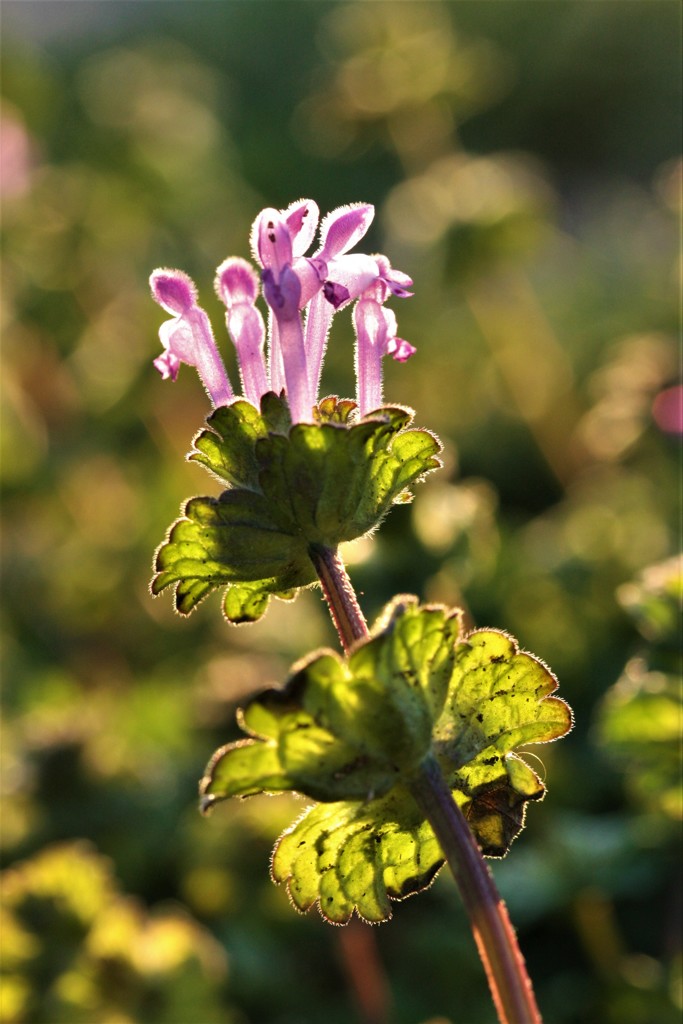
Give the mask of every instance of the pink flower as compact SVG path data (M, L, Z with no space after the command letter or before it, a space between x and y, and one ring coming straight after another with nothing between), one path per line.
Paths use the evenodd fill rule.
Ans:
M392 355L397 361L404 362L415 352L415 348L406 341L397 337L397 321L393 310L383 307L385 283L379 280L365 292L354 308L353 321L357 339L356 354L357 400L361 417L382 407L382 358L386 355Z
M181 362L195 367L214 406L226 405L235 397L215 343L210 323L206 314L197 304L196 288L190 277L178 270L157 269L151 274L150 283L153 297L165 310L173 315L173 319L164 322L159 329L159 335L165 352L153 362L164 379L176 379Z
M356 301L353 317L357 338L356 361L360 415L378 408L382 400L381 359L387 354L403 362L416 351L408 342L397 337L396 316L383 305L391 296L408 297L412 279L391 267L386 257L349 252L366 233L374 216L374 207L364 203L337 208L322 220L319 246L311 257L305 255L316 233L320 213L314 201L301 199L282 211L268 208L260 212L251 229L252 255L261 268L262 294L269 309L268 330L256 305L259 293L258 276L249 263L238 257L229 258L218 267L215 283L217 293L226 306L226 324L237 353L244 396L256 406L267 390L286 393L293 422L311 421L318 396L321 371L328 335L335 313ZM154 361L162 376L175 379L181 362L196 366L214 405L225 404L234 398L205 313L196 303L196 290L191 280L179 271L158 270L151 277L154 298L175 317L159 330L165 352Z
M215 283L216 292L227 308L226 317L226 326L237 352L244 397L258 408L260 398L270 389L264 356L265 328L262 316L255 304L259 291L258 278L250 264L239 257L230 257L217 268Z

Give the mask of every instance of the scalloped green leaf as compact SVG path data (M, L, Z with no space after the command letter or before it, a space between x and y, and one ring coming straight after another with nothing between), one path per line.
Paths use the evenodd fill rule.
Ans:
M262 465L260 481L263 492L281 511L282 522L290 521L292 528L303 532L309 543L335 547L341 542L356 539L376 527L395 502L403 501L405 489L439 466L440 443L429 431L404 429L412 416L407 410L388 408L374 418L367 418L350 426L341 426L334 422L295 425L287 438L271 435L257 442L257 457Z
M355 910L365 921L378 923L391 918L391 900L400 900L429 886L443 863L443 856L434 834L407 790L398 786L383 798L369 802L348 802L317 805L309 809L277 842L271 864L271 873L275 883L284 883L294 907L304 913L316 904L325 918L336 924L345 924Z
M375 800L320 803L310 808L277 840L271 863L271 875L276 884L284 883L293 905L303 913L316 905L324 918L335 924L346 924L354 912L368 922L379 923L392 917L391 902L424 890L431 884L444 862L443 854L431 827L406 787L398 783L388 794ZM503 774L471 796L456 788L452 795L465 814L484 854L498 857L522 827L526 801L541 798L545 789L527 764L512 756Z
M275 579L270 580L260 580L248 583L232 584L227 587L223 601L223 612L227 620L234 624L248 623L258 621L265 613L271 598L275 597L281 600L289 601L295 597L297 592L296 588L285 590L279 589L279 582Z
M293 789L324 803L326 809L314 808L289 831L277 847L273 865L274 878L287 882L293 901L302 910L316 902L331 921L346 920L354 908L369 920L386 919L389 899L427 885L442 860L433 854L434 838L408 791L428 759L435 758L485 855L502 856L523 826L526 804L545 795L543 783L514 750L522 744L546 742L564 735L573 723L568 705L552 694L558 682L544 663L519 649L512 637L495 630L477 630L461 638L460 614L437 606L420 607L415 599L403 597L390 604L372 634L343 659L332 652L321 652L297 666L282 690L270 690L247 703L239 722L251 738L222 748L211 761L200 787L203 810L228 797ZM360 880L358 888L348 883L349 873ZM293 844L300 844L301 858L295 854Z
M339 543L360 537L375 528L393 504L409 500L408 487L439 466L440 442L427 431L408 429L414 414L403 407L386 407L354 423L355 403L332 396L321 401L315 412L319 423L291 425L286 400L270 393L263 397L260 412L243 399L215 410L195 440L191 459L201 464L230 487L217 498L199 497L190 500L157 552L152 592L156 595L169 586L175 587L175 609L188 615L210 591L232 585L222 601L226 617L233 622L256 621L266 610L271 593L291 599L293 590L316 580L308 550L315 544L335 549Z
M263 495L243 490L232 489L224 492L219 498L193 498L186 504L183 517L174 524L165 543L158 549L155 565L157 572L151 590L156 594L168 586L176 584L176 609L183 614L188 614L212 589L232 583L259 583L270 592L283 592L313 583L315 575L305 543L299 538L282 531L272 517L267 500ZM252 599L251 612L257 608Z
M361 735L354 727L358 704L350 690L353 679L344 661L331 651L316 656L292 675L283 690L270 690L248 703L238 716L241 728L255 738L251 745L256 749L267 747L276 750L280 769L279 777L272 774L267 789L273 792L294 789L320 800L327 801L346 796L362 799L371 791L381 793L388 791L396 782L398 769L374 741L371 728ZM201 786L204 811L217 800L252 793L252 780L241 768L245 746L228 745L214 755ZM363 714L381 714L382 706L373 706L372 695L364 694L361 698Z
M194 440L190 460L200 463L222 482L228 485L253 490L260 490L258 478L259 466L256 457L256 441L270 433L286 433L292 425L286 400L268 392L262 399L260 411L246 400L237 400L230 405L217 408L207 419L207 428L200 431Z
M557 679L538 658L519 650L516 641L503 631L480 629L471 633L460 647L446 708L435 725L434 740L438 757L457 767L473 763L473 759L484 754L489 758L502 755L523 744L547 742L563 735L571 721L565 701L548 696L557 688ZM461 723L457 730L452 730L455 720Z

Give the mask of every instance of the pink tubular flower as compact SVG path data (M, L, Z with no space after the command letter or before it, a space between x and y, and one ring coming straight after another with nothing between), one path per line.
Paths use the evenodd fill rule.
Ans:
M366 233L374 217L374 208L367 204L354 204L341 207L325 216L321 228L321 237L319 249L309 261L318 278L318 288L309 305L306 322L306 345L312 382L316 395L319 387L323 361L333 315L343 302L349 301L351 290L368 266L363 264L368 258L359 254L347 258L350 262L346 268L347 279L345 284L341 278L343 274L339 261L345 259L347 253Z
M357 341L356 354L357 398L360 415L364 416L382 405L382 376L381 361L384 355L390 355L399 362L404 362L417 351L409 342L398 337L396 316L392 310L384 308L385 301L392 295L400 297L409 297L413 294L406 289L412 286L412 280L401 272L393 270L386 257L378 255L373 258L376 266L376 277L372 283L363 293L354 310L353 318Z
M215 283L216 292L227 308L226 325L237 352L244 397L258 408L261 398L269 389L266 367L263 352L265 340L265 329L263 319L255 304L259 291L258 278L250 264L239 257L232 257L224 261L217 269Z
M164 379L176 379L181 362L195 367L214 406L226 405L235 397L214 340L210 323L206 314L196 303L197 295L196 288L190 277L178 270L157 269L151 274L150 283L153 297L160 306L173 315L173 319L164 322L160 327L159 336L165 351L153 363Z
M244 397L256 407L269 388L279 394L284 388L294 423L312 421L328 335L335 313L356 301L353 317L357 340L356 357L359 408L361 416L382 406L382 358L386 355L403 362L415 352L413 346L397 336L396 316L383 305L390 297L410 297L411 278L392 269L386 257L349 252L366 233L374 216L374 208L366 203L339 207L322 220L319 246L311 257L305 256L318 227L319 211L314 201L301 199L282 211L267 208L255 219L251 233L252 254L261 269L262 292L269 309L267 337L263 319L256 306L259 290L257 274L246 260L233 256L218 267L215 283L217 294L226 306L226 325L237 352ZM206 314L196 303L196 290L190 279L179 271L157 270L151 278L153 296L175 318L161 326L160 335L165 351L154 363L164 377L176 378L181 361L196 366L214 405L227 404L234 396L216 348Z
M259 260L264 269L262 276L265 299L271 310L274 321L271 336L271 380L275 375L275 359L279 357L282 361L288 400L293 421L298 422L311 417L314 400L310 385L299 305L302 290L301 281L292 266L293 256L292 238L287 222L279 212L273 209L265 209L257 220L256 239Z
M381 362L384 355L392 355L397 361L404 362L415 352L415 348L408 342L397 337L397 323L394 311L383 307L386 288L385 282L379 281L365 292L354 308L353 319L357 339L356 354L357 398L361 418L382 406L382 375Z

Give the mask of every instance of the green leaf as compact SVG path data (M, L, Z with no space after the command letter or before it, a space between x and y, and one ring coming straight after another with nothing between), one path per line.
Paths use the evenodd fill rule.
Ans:
M218 498L202 497L190 499L157 552L152 590L155 595L170 586L175 587L175 609L186 615L213 589L227 587L222 607L230 622L253 621L265 612L271 594L289 599L297 588L311 584L316 578L309 552L312 545L336 549L339 543L362 536L376 527L392 505L410 498L408 487L439 466L440 442L427 431L408 429L413 413L400 407L386 407L354 423L355 403L332 396L322 400L314 411L316 423L291 425L286 400L270 393L263 397L260 412L243 399L215 410L195 440L191 459L203 465L229 487Z
M155 563L157 572L151 590L156 594L169 585L176 584L176 609L183 614L188 614L204 596L216 587L234 583L260 585L251 589L246 615L242 616L239 607L245 597L237 595L227 603L226 610L230 619L251 618L259 606L265 610L265 602L254 600L257 592L284 593L294 588L308 585L314 581L315 575L306 547L301 539L280 530L270 513L267 500L261 494L237 489L225 491L219 498L193 498L186 504L183 517L173 525L168 538L158 550Z
M346 923L355 909L364 920L378 923L391 918L391 899L401 899L428 886L442 865L442 853L430 827L424 820L407 790L399 786L380 800L316 805L308 810L277 842L271 865L273 881L284 884L296 909L304 912L317 904L326 919L337 924Z
M598 711L596 735L597 741L616 768L624 773L624 783L632 798L650 816L655 815L669 824L683 821L683 793L681 789L680 751L683 714L683 690L681 686L681 605L683 562L679 556L645 567L633 581L620 585L616 597L633 618L640 632L648 642L625 666L620 678L607 692Z
M193 441L194 451L189 455L189 460L199 462L225 484L259 491L258 476L259 468L255 455L256 441L270 432L286 433L291 425L286 401L269 392L262 399L261 412L246 400L237 400L230 405L217 408L206 421L209 429L201 430Z
M429 431L404 429L413 417L407 409L388 408L351 426L344 426L332 421L319 424L296 424L287 438L273 435L257 443L257 456L262 466L260 481L264 493L279 511L282 523L289 522L291 528L303 533L309 543L336 548L340 542L356 539L375 528L394 503L404 500L405 489L439 466L440 443Z
M520 653L515 640L503 632L491 630L475 630L459 648L459 655L452 679L447 708L435 726L435 744L440 757L455 766L471 764L473 757L483 752L488 757L501 755L522 744L547 742L564 733L568 723L566 703L556 698L544 699L558 687L555 677L543 663L527 653ZM455 734L452 728L452 722L457 719L462 723Z
M278 589L279 585L277 580L273 579L241 584L231 584L226 590L223 602L223 612L230 623L237 624L257 621L265 612L272 596L286 601L291 600L296 596L296 589L282 590Z
M413 598L402 597L390 604L369 639L356 645L347 658L323 651L297 666L282 690L270 690L247 703L239 722L250 738L222 748L213 758L200 787L204 811L223 798L292 789L321 802L287 832L276 849L272 872L277 881L286 881L295 904L303 910L317 901L323 914L335 921L347 920L354 908L370 921L389 917L388 900L425 886L442 861L430 826L421 816L408 788L428 758L435 758L485 855L502 856L523 826L526 804L544 796L544 785L514 750L522 744L546 742L566 734L572 721L568 705L551 695L558 683L548 668L530 654L520 652L513 638L494 630L477 630L462 638L460 614L437 606L420 607Z

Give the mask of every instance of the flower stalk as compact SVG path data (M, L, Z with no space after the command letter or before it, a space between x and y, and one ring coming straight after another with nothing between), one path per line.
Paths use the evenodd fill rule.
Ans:
M331 617L338 632L343 649L348 650L354 642L369 635L368 627L353 587L342 560L337 551L322 546L312 545L309 553L319 578L323 592L327 602Z
M508 912L462 812L454 800L435 759L428 757L409 785L412 795L432 827L455 881L468 914L477 946L486 974L495 1007L501 1024L542 1024L533 990Z
M500 1024L542 1024L533 989L506 907L496 888L495 883L462 812L454 800L436 760L430 754L409 783L411 794L430 824L454 878L469 917L475 940L485 971ZM310 554L343 648L347 652L355 641L367 637L369 632L350 579L338 552L322 547L311 547Z

